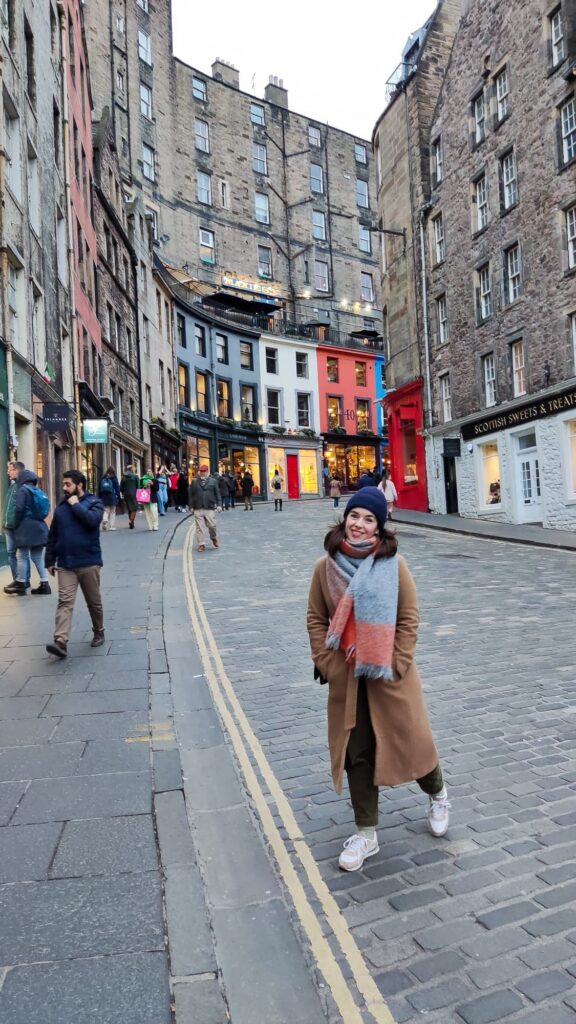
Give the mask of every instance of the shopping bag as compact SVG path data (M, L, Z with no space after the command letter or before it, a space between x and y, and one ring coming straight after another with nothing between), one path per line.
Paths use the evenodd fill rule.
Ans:
M147 488L138 488L136 491L136 499L138 503L142 504L146 504L150 503L150 490Z

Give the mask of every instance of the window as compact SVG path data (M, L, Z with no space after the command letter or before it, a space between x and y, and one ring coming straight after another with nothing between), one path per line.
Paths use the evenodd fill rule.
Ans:
M561 133L562 143L562 157L563 163L567 163L571 160L576 157L576 99L574 96L560 108Z
M356 179L356 197L357 205L361 208L369 208L368 182L361 179Z
M552 66L554 67L564 59L565 55L564 27L561 7L558 7L549 18L550 28L550 37Z
M150 87L144 83L140 81L140 112L148 119L152 119L152 91Z
M278 375L278 350L267 346L265 350L266 366L266 373Z
M209 399L207 381L207 374L202 372L196 371L196 409L198 412L208 414L209 412Z
M520 249L518 243L505 250L504 256L504 274L505 296L507 302L512 303L520 296L522 289L521 264Z
M161 406L165 406L165 386L164 365L162 361L163 360L159 360L159 371L160 393L160 398Z
M310 428L310 404L311 396L307 393L297 393L297 423L300 428Z
M124 18L120 15L116 15L116 19L115 21L116 25L116 29L119 34L123 36L125 28Z
M155 152L152 148L145 144L142 145L142 166L143 174L148 180L155 181Z
M300 378L308 378L309 373L308 370L308 353L296 352L295 356L296 360L296 375Z
M576 267L576 204L566 211L566 230L568 254L568 266L571 270Z
M26 62L25 63L25 89L32 106L35 107L36 103L36 90L35 67L34 44L34 37L28 21L25 16L24 21L24 31L25 53Z
M253 386L247 385L241 385L241 404L242 420L249 422L255 422L256 415L255 402L255 390Z
M150 385L145 385L145 401L146 417L150 420L152 416L152 391Z
M474 137L475 144L479 144L485 139L485 108L484 93L482 90L472 102Z
M363 430L368 430L370 425L369 412L369 402L365 399L356 399L356 426L358 431Z
M156 290L157 319L158 327L161 332L162 329L162 300L160 292L157 288Z
M217 400L218 416L229 418L232 418L231 391L231 387L229 381L217 379Z
M259 174L263 175L267 175L267 156L266 145L258 143L253 143L253 151L252 166L254 171Z
M258 245L258 276L265 279L272 279L272 250L268 247Z
M313 193L323 194L324 190L323 181L323 169L321 165L315 163L311 163L309 172L310 188Z
M321 133L319 128L315 126L309 126L308 130L309 146L320 147L321 145Z
M438 185L443 179L443 155L442 140L439 136L432 144L432 173L434 186Z
M178 366L178 399L179 405L189 408L190 406L189 370L188 365L179 363Z
M223 209L229 209L229 195L228 184L225 180L220 180L219 185L220 203Z
M572 313L569 318L570 328L570 333L572 345L572 350L574 362L574 367L576 371L576 313Z
M525 359L524 342L520 340L515 342L511 346L513 388L514 398L526 394Z
M501 198L503 210L505 211L513 207L518 201L517 173L515 156L513 151L509 151L500 161Z
M447 307L446 295L442 294L436 300L437 335L439 345L445 344L448 340L448 330Z
M328 427L330 431L337 427L341 426L341 399L338 397L329 397L327 401L328 419Z
M362 300L368 303L372 303L374 299L373 277L371 273L361 272L360 278L361 282L361 296Z
M314 210L312 212L312 233L314 239L325 241L326 239L326 222L325 215L322 211Z
M229 360L228 353L228 340L227 336L221 333L216 333L215 337L216 339L216 355L218 363L228 364Z
M482 363L485 397L485 403L487 407L495 406L496 402L496 371L494 353L483 356Z
M150 336L149 321L147 317L143 315L143 326L144 348L145 355L150 356Z
M334 383L339 383L338 359L333 357L327 357L327 381Z
M250 108L250 119L253 125L265 126L265 111L264 107L260 105L255 103L251 103Z
M314 286L317 291L325 292L329 292L329 272L328 263L322 261L314 260Z
M255 195L255 218L258 223L269 224L270 222L269 209L269 199L267 194L256 192Z
M208 229L199 228L199 235L200 257L201 262L209 264L215 264L215 254L214 233Z
M253 348L251 342L240 342L240 364L243 369L253 370Z
M359 250L366 253L371 253L371 236L370 229L362 225L359 225L358 242Z
M149 0L137 0L138 5L144 12L148 13L149 11Z
M571 496L576 497L576 420L571 420L566 425L568 435L570 475L569 480Z
M116 75L116 89L120 94L124 94L125 84L125 78L124 74L121 70L117 70Z
M203 120L196 118L195 121L195 146L198 150L206 153L210 153L209 128L208 123Z
M197 201L205 205L212 205L212 184L211 175L205 172L197 171Z
M357 386L366 386L366 363L357 361L355 364L355 380Z
M508 68L506 65L498 74L495 79L495 86L497 109L496 114L497 122L502 122L508 113L509 81Z
M494 442L479 445L478 449L480 453L480 468L481 504L488 506L501 505L500 475L498 445Z
M268 424L279 426L281 422L280 415L280 392L276 390L267 389L267 396Z
M481 177L476 180L475 187L476 217L476 230L479 231L486 227L488 223L488 201L487 178L485 172Z
M151 46L151 40L149 35L142 30L138 30L138 50L139 58L148 65L152 65Z
M445 242L443 218L442 214L440 214L435 218L433 219L434 245L435 264L440 264L445 258Z
M445 423L449 422L452 418L451 405L451 393L450 378L449 374L445 374L440 377L440 391L441 403L442 421Z
M41 212L41 206L40 185L38 169L38 159L36 153L29 148L28 154L27 177L28 205L28 212L30 224L34 231L39 234L40 230Z
M186 323L185 318L182 314L176 313L176 323L177 343L180 347L185 348L187 347L186 332Z
M367 153L366 146L363 144L356 143L354 147L354 151L355 161L360 164L367 165Z
M492 305L491 282L490 264L488 263L477 270L477 286L476 290L477 304L477 312L478 322L482 322L489 318L492 314Z
M19 118L9 112L5 102L4 109L4 132L6 155L6 166L5 179L12 192L17 199L21 199L22 185L21 179L22 172L20 144L21 140L19 128Z
M194 325L195 345L195 351L198 356L206 358L206 332L203 326L196 324Z
M193 77L192 82L192 93L194 98L202 102L206 102L207 96L207 89L206 82L196 77Z

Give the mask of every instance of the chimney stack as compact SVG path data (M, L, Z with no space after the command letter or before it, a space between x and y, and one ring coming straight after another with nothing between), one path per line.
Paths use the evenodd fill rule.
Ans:
M239 90L239 72L233 65L217 57L212 65L211 70L213 79Z
M288 109L288 91L284 86L283 79L270 75L268 83L265 88L265 98L268 102L281 108Z

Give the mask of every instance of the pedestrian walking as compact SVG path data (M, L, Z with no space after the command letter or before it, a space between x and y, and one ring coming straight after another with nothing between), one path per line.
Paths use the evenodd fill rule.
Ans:
M58 601L53 642L46 645L47 652L60 658L66 657L77 590L80 585L91 618L93 631L91 647L100 647L105 641L103 611L100 588L100 573L103 562L100 541L100 528L104 509L100 498L86 492L86 477L78 470L72 469L63 474L63 499L55 510L48 536L46 551L46 566L49 574L53 576L58 573Z
M229 483L229 492L230 506L233 510L235 507L236 490L237 484L236 477L232 471L228 471L227 475Z
M157 497L158 513L159 516L164 516L168 503L168 470L164 464L159 467L159 468L156 474L156 481L158 485Z
M129 523L129 527L131 530L135 528L135 522L138 506L136 495L139 485L139 478L135 472L133 464L128 464L120 481L120 492L125 504L128 515Z
M221 502L223 510L228 510L230 507L230 484L228 475L226 473L222 473L218 478L219 490L220 490Z
M372 470L366 470L360 477L357 484L357 489L359 490L365 487L375 487L377 482Z
M104 511L102 523L102 531L106 530L115 531L116 512L117 506L120 500L120 485L114 468L110 465L101 479L98 492L104 507Z
M241 485L241 491L245 506L245 510L253 510L253 500L252 496L254 488L254 481L252 475L249 470L246 470L242 478Z
M2 527L5 539L8 562L14 582L17 577L17 567L16 544L14 535L15 527L15 505L17 482L19 473L25 470L25 464L20 461L12 461L7 464L7 472L9 483L5 497L2 518Z
M179 474L176 466L172 464L168 476L168 506L177 510L177 498L178 476Z
M4 588L5 593L25 596L31 581L31 563L35 564L39 578L39 585L30 592L35 595L51 594L48 575L45 567L44 552L48 535L48 526L45 521L50 509L49 497L39 488L36 474L29 470L24 469L19 471L15 494L14 511L14 538L17 562L16 577L13 582Z
M210 474L209 465L201 464L198 473L190 485L188 503L194 514L198 552L205 552L206 538L206 532L210 537L214 547L219 548L216 526L216 511L221 512L221 500L218 480Z
M143 507L144 513L149 531L158 531L158 492L159 486L155 475L149 468L142 477L140 481L140 491L139 496ZM148 495L148 500L145 499Z
M328 730L333 783L337 792L341 793L343 772L347 775L357 831L346 841L338 863L344 871L360 870L365 859L378 852L378 786L394 786L415 780L429 799L428 822L431 833L438 837L447 834L450 806L429 724L414 657L419 619L415 584L404 559L397 554L397 538L386 528L387 504L382 491L368 487L356 492L347 503L343 521L330 528L324 542L326 554L315 566L308 600L307 625L316 677L328 682Z
M271 487L274 497L274 511L278 510L282 511L284 494L283 489L283 479L277 467L271 481Z
M388 520L392 520L392 512L394 507L394 503L397 501L398 495L396 488L390 476L386 474L378 486L378 487L382 492L386 499L388 510Z
M181 469L178 476L177 489L177 512L181 512L185 511L188 505L188 478L186 473Z
M333 507L338 509L341 495L342 491L340 480L336 472L332 477L330 481L330 495L333 499Z

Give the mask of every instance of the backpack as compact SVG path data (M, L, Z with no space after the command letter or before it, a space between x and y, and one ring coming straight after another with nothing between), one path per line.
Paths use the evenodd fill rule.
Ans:
M279 490L281 489L281 481L278 479L274 479L273 482L273 488Z
M29 518L43 522L50 512L50 502L48 496L42 489L37 486L29 485L25 485L28 492L31 496L31 501L29 507Z
M114 487L111 478L106 476L101 479L100 486L100 494L108 494L114 492Z

